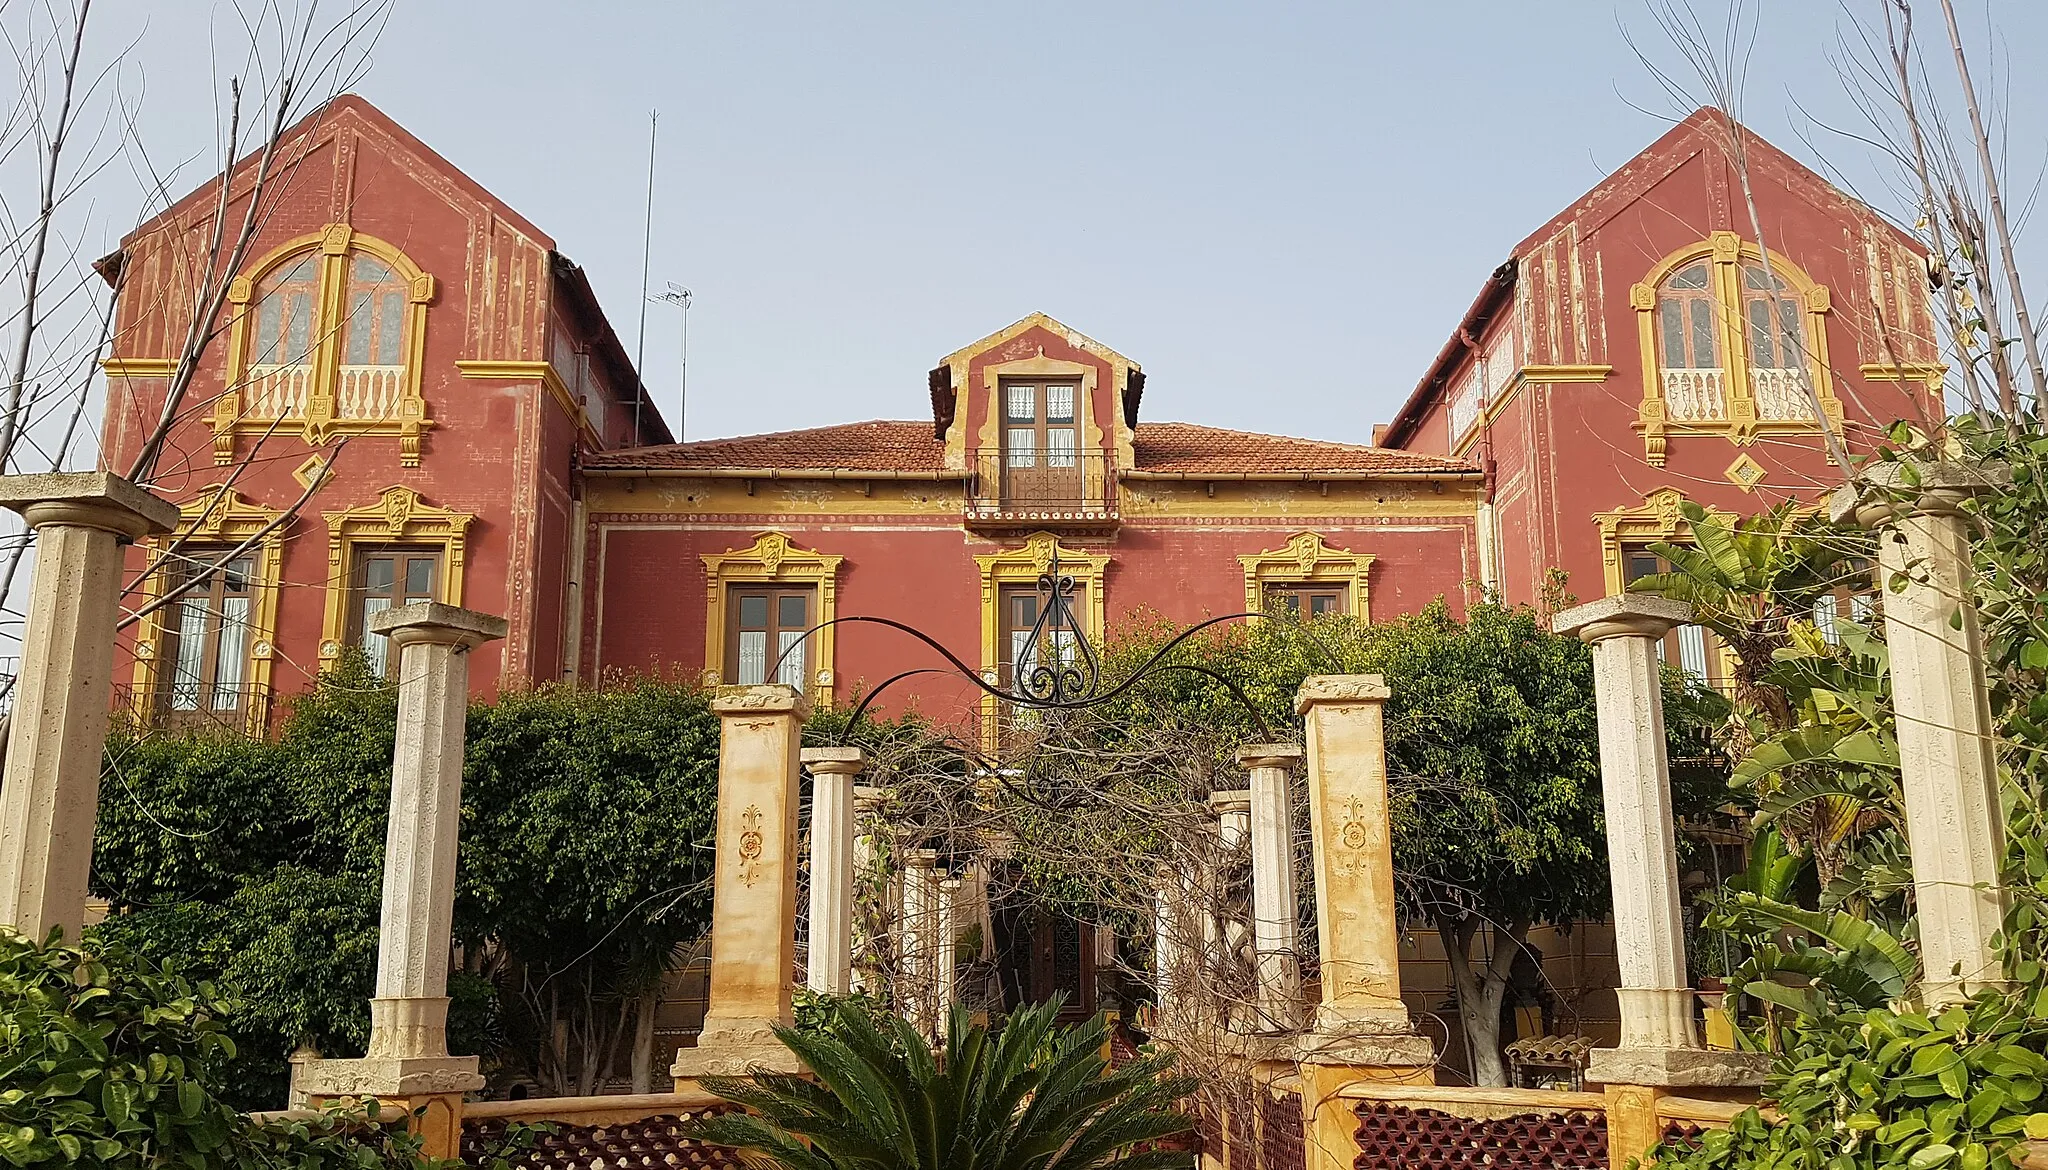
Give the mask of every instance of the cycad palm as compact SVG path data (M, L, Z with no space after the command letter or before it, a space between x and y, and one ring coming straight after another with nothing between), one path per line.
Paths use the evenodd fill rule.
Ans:
M741 1150L749 1164L803 1170L1142 1170L1191 1165L1189 1153L1134 1148L1187 1130L1190 1124L1172 1105L1194 1088L1191 1080L1161 1076L1172 1057L1155 1055L1111 1071L1100 1053L1107 1030L1102 1018L1066 1030L1053 1026L1058 1003L1020 1009L993 1036L957 1006L950 1016L944 1051L935 1057L915 1030L899 1018L879 1022L852 1001L836 1006L835 1026L825 1035L777 1028L778 1036L816 1077L764 1074L751 1079L707 1078L704 1087L749 1109L699 1122L696 1137Z

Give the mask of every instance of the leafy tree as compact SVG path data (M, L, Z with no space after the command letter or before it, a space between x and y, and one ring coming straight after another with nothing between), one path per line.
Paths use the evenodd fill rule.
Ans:
M656 981L678 943L701 932L709 918L709 836L716 790L717 721L695 688L649 681L598 693L550 687L473 707L469 720L455 928L466 966L451 977L451 1044L537 1078L552 1093L586 1092L611 1067L642 991ZM95 887L116 910L96 935L224 984L244 1004L234 1020L245 1051L224 1073L223 1092L247 1108L273 1107L282 1099L287 1053L306 1041L331 1054L360 1051L368 1032L367 1002L373 986L396 703L393 689L350 660L295 703L276 740L117 734L110 742L95 854Z
M879 1022L854 1001L840 1000L834 1025L812 1033L778 1027L777 1035L816 1077L766 1074L749 1079L706 1078L706 1087L751 1111L720 1114L696 1123L695 1137L755 1153L769 1164L796 1170L1108 1170L1145 1170L1193 1165L1190 1153L1146 1148L1191 1128L1173 1104L1196 1087L1191 1079L1164 1077L1172 1057L1154 1054L1113 1070L1102 1056L1107 1027L1103 1016L1066 1030L1054 1027L1059 1001L1018 1010L993 1036L958 1005L950 1015L943 1052L936 1057L909 1024L898 1017Z

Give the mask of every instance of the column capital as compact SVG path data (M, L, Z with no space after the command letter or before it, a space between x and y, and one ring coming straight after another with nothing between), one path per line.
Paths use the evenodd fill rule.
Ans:
M1850 482L1835 491L1829 498L1829 516L1836 522L1870 528L1916 515L1959 515L1963 504L1974 496L1992 493L2010 486L2012 479L2009 467L1996 464L1979 466L1955 462L1930 462L1908 459L1880 461L1866 467Z
M928 848L914 848L903 851L905 868L937 869L939 862L939 851Z
M1290 768L1303 759L1305 752L1301 745L1280 743L1244 745L1236 753L1236 763L1247 769L1270 768Z
M179 507L122 478L104 471L17 475L0 477L0 504L21 514L32 529L51 524L103 529L126 541L176 530L181 520Z
M1392 696L1382 676L1377 674L1311 676L1304 679L1296 695L1295 714L1306 715L1312 706L1330 704L1383 703Z
M804 747L800 752L801 763L815 775L830 774L858 775L864 769L864 755L861 747Z
M854 808L857 813L870 814L879 809L888 797L889 791L886 787L856 784L853 790Z
M505 637L508 627L507 621L503 618L436 602L420 602L383 611L368 618L364 625L369 632L386 635L396 647L413 644L448 645L464 649Z
M1235 813L1249 814L1251 803L1251 790L1247 789L1213 791L1207 802L1211 812L1219 816Z
M1694 621L1694 609L1687 603L1645 593L1624 593L1587 603L1559 613L1553 618L1553 632L1562 635L1576 635L1589 644L1616 637L1661 638L1673 628Z
M809 701L801 691L783 684L768 684L749 686L723 686L717 689L711 701L712 710L721 715L760 714L792 714L801 720L808 720L811 709Z

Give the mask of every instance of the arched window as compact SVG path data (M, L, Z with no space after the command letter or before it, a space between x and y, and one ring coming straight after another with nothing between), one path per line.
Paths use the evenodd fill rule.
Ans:
M354 253L348 259L346 304L348 313L343 326L343 345L336 404L338 419L380 419L389 416L395 408L405 374L403 343L410 284L382 261L368 254Z
M1659 355L1663 371L1663 396L1669 405L1671 419L1678 421L1700 421L1726 418L1725 375L1716 302L1709 264L1703 259L1671 274L1657 291L1660 350Z
M315 333L320 256L310 253L272 270L257 285L254 324L247 343L247 395L251 414L258 417L273 418L302 413L308 391L318 339Z
M1763 250L1731 231L1717 231L1664 257L1630 291L1630 304L1637 312L1644 392L1635 427L1643 434L1647 462L1661 467L1671 435L1712 434L1744 447L1765 433L1800 434L1817 430L1815 406L1838 427L1843 413L1831 383L1825 325L1832 301L1827 287L1816 283L1790 259L1773 252L1767 270Z
M1759 265L1745 263L1742 267L1742 293L1750 367L1758 417L1762 420L1811 419L1812 409L1799 377L1809 357L1803 320L1804 310L1783 279L1767 272Z
M231 285L228 298L234 305L227 390L213 402L215 464L234 462L238 434L253 433L269 438L294 430L309 444L323 445L339 435L390 435L399 438L400 466L418 467L422 434L433 426L421 394L421 360L428 309L437 284L397 248L339 223L285 243Z

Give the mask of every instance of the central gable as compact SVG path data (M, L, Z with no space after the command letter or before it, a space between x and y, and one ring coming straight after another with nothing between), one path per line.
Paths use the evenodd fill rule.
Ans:
M1034 313L945 357L929 374L936 434L945 441L946 467L964 469L976 453L1002 449L1002 393L1005 385L1056 383L1073 386L1077 393L1079 441L1081 451L1105 453L1117 466L1128 467L1132 461L1132 431L1145 376L1136 363L1099 342L1042 313Z

